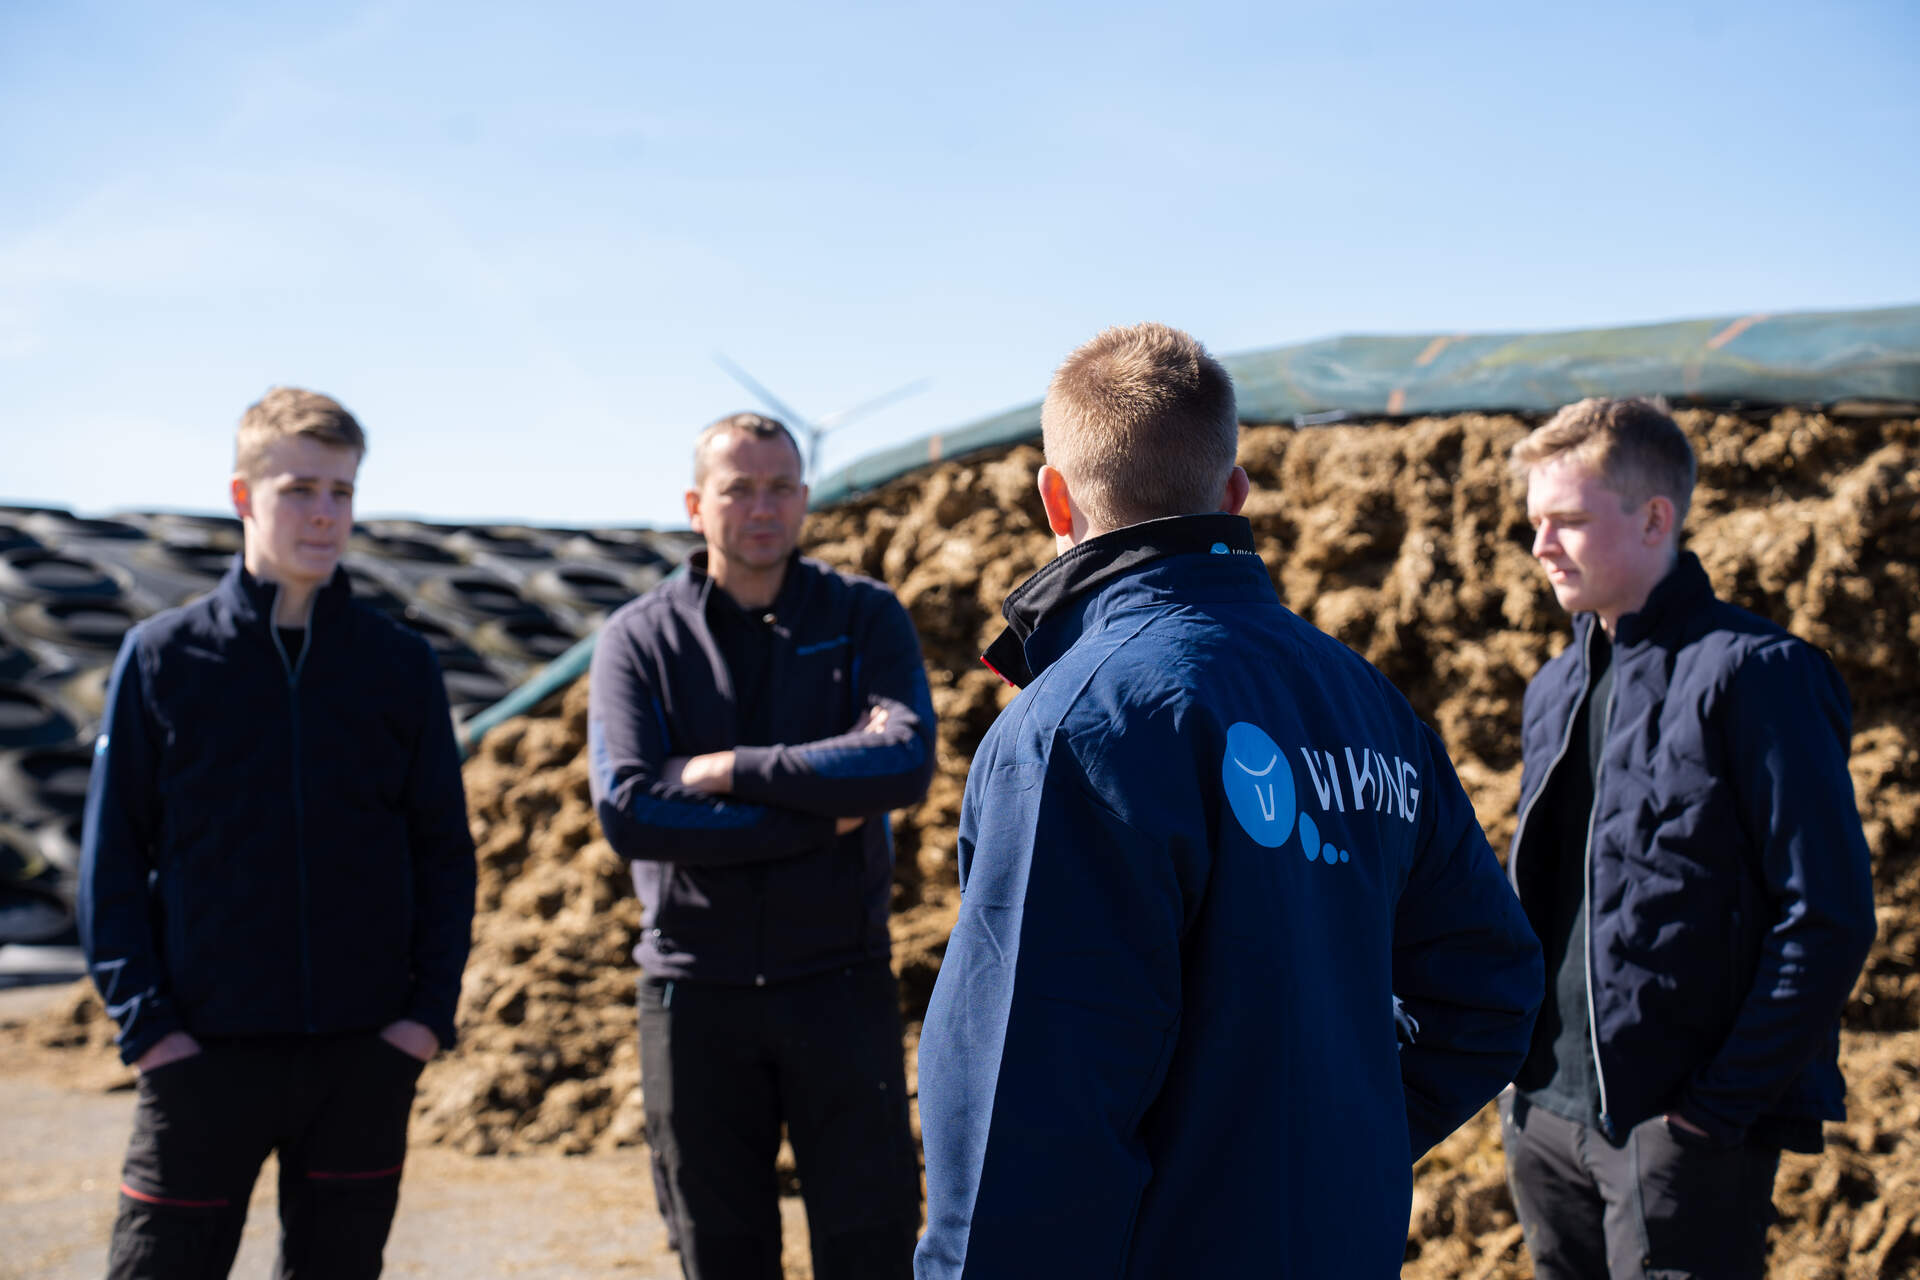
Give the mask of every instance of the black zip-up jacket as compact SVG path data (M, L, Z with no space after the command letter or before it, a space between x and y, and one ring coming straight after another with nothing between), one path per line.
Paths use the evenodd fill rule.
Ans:
M130 1063L170 1031L214 1037L374 1031L401 1017L419 1021L450 1046L461 975L469 949L476 874L457 753L438 661L422 637L353 600L344 569L315 595L304 650L291 662L271 624L277 586L254 579L237 561L209 596L141 622L125 639L112 675L84 821L79 920L91 974L119 1025L121 1057Z
M1720 1145L1737 1144L1751 1132L1795 1133L1844 1116L1844 1086L1837 1064L1838 1017L1876 932L1870 865L1848 768L1850 709L1844 684L1828 658L1778 626L1717 599L1696 557L1685 552L1640 610L1618 620L1613 643L1613 697L1591 714L1606 717L1586 850L1588 983L1603 1132L1620 1141L1635 1124L1671 1111L1700 1126ZM1539 931L1554 907L1553 825L1533 810L1566 750L1572 719L1587 691L1594 614L1575 618L1573 642L1535 676L1524 697L1521 811L1509 861L1511 881Z
M597 637L590 677L589 743L592 793L607 840L632 865L634 884L645 909L636 959L654 977L761 986L888 954L892 856L888 811L913 805L925 794L934 767L935 719L918 641L906 612L883 584L795 555L768 616L772 635L765 685L773 702L765 722L769 743L743 743L732 677L708 624L705 552L697 552L686 569L614 613ZM732 795L716 797L662 782L666 760L728 749L735 750ZM884 732L864 733L859 727L874 706L889 712ZM834 834L837 818L872 818L845 836Z

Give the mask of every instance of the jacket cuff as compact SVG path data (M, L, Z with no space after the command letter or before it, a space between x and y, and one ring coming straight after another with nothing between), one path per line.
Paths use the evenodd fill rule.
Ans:
M129 1024L124 1025L118 1038L119 1054L123 1063L130 1066L162 1039L174 1032L186 1029L179 1019L163 1009L142 1009Z
M1661 1116L1661 1122L1675 1142L1682 1147L1700 1150L1730 1150L1744 1144L1749 1127L1730 1124L1719 1119L1701 1107L1690 1095ZM1704 1135L1688 1131L1666 1119L1666 1115L1676 1115L1704 1131Z
M778 803L771 780L773 765L777 758L778 747L760 746L737 746L733 748L733 761L731 798L748 803L761 804Z
M419 1023L432 1032L438 1041L440 1052L444 1053L454 1046L458 1037L457 1026L453 1018L424 1008L416 1001L402 1017Z

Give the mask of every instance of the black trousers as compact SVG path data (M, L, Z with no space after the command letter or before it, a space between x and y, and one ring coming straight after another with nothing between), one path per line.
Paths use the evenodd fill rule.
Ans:
M1509 1091L1499 1103L1509 1182L1538 1280L1760 1280L1765 1275L1767 1230L1775 1218L1772 1196L1780 1148L1751 1143L1727 1150L1676 1140L1661 1116L1633 1128L1624 1146L1612 1146L1598 1131L1543 1110Z
M909 1124L895 979L883 960L762 988L641 979L638 1004L646 1122L659 1204L687 1280L780 1280L781 1235L775 1164L783 1121L798 1164L816 1280L908 1280L919 1222L918 1158Z
M238 1246L252 1188L268 1151L279 1152L279 1207L282 1229L276 1280L356 1280L378 1276L397 1197L419 1061L372 1034L335 1037L298 1037L207 1042L202 1053L142 1074L109 1258L108 1280L195 1280L228 1276Z

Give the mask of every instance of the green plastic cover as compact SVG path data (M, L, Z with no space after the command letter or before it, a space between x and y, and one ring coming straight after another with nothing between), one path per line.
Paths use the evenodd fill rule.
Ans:
M1740 402L1818 404L1854 399L1920 401L1920 305L1876 310L1730 316L1629 327L1528 334L1348 336L1230 356L1223 360L1235 379L1241 420L1255 423L1332 421L1344 417L1390 417L1471 411L1547 411L1591 395L1661 395L1676 403ZM823 479L813 490L813 505L822 508L938 461L1036 438L1040 429L1039 402L871 455Z
M1663 395L1673 402L1826 404L1846 400L1920 401L1920 305L1876 310L1730 316L1631 327L1528 334L1346 336L1227 357L1243 422L1312 425L1346 418L1505 410L1544 412L1591 395ZM871 455L828 476L812 488L812 506L826 507L940 461L1039 437L1041 404L1035 403ZM492 726L531 710L588 669L594 641L588 636L504 699L465 724L459 736L464 756Z

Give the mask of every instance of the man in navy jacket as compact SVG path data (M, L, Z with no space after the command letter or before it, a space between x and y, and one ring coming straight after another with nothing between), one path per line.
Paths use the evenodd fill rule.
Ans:
M589 728L592 791L608 842L629 860L644 909L639 999L643 1086L657 1197L689 1280L778 1280L781 1243L774 1165L783 1121L797 1160L807 1210L815 1276L827 1280L906 1276L918 1221L917 1163L908 1116L896 985L888 962L892 853L887 813L920 800L934 770L935 720L917 638L904 609L882 583L838 572L794 553L807 506L798 447L780 422L742 413L712 423L698 439L688 517L707 542L686 570L614 614L600 634L592 665Z
M1850 704L1839 676L1825 656L1771 623L1717 600L1696 557L1677 548L1696 473L1692 448L1669 415L1648 401L1591 399L1569 406L1514 447L1539 559L1560 604L1574 615L1572 643L1531 681L1524 700L1522 801L1508 871L1547 952L1546 1000L1527 1061L1501 1108L1510 1179L1537 1275L1547 1278L1760 1277L1780 1150L1819 1151L1822 1120L1843 1118L1843 1084L1837 1065L1837 1019L1875 933L1870 867L1848 771Z
M417 634L354 601L339 560L351 532L353 487L366 440L357 421L330 397L278 387L249 409L239 427L232 497L244 524L244 551L211 595L143 622L129 633L113 670L85 815L79 917L91 974L120 1030L121 1055L139 1071L139 1095L108 1267L113 1280L225 1277L237 1249L251 1188L267 1152L278 1150L282 1277L375 1277L396 1201L415 1081L424 1061L450 1044L474 907L475 865L448 705L434 652Z
M1438 740L1376 669L1281 606L1240 509L1247 495L1230 377L1191 337L1157 324L1105 331L1063 363L1044 403L1040 498L1063 553L1008 598L1008 629L985 658L1023 691L997 720L971 764L959 836L963 901L922 1034L919 1081L929 1200L919 1277L1397 1276L1403 1258L1413 1162L1507 1083L1525 1050L1540 988L1540 953Z

